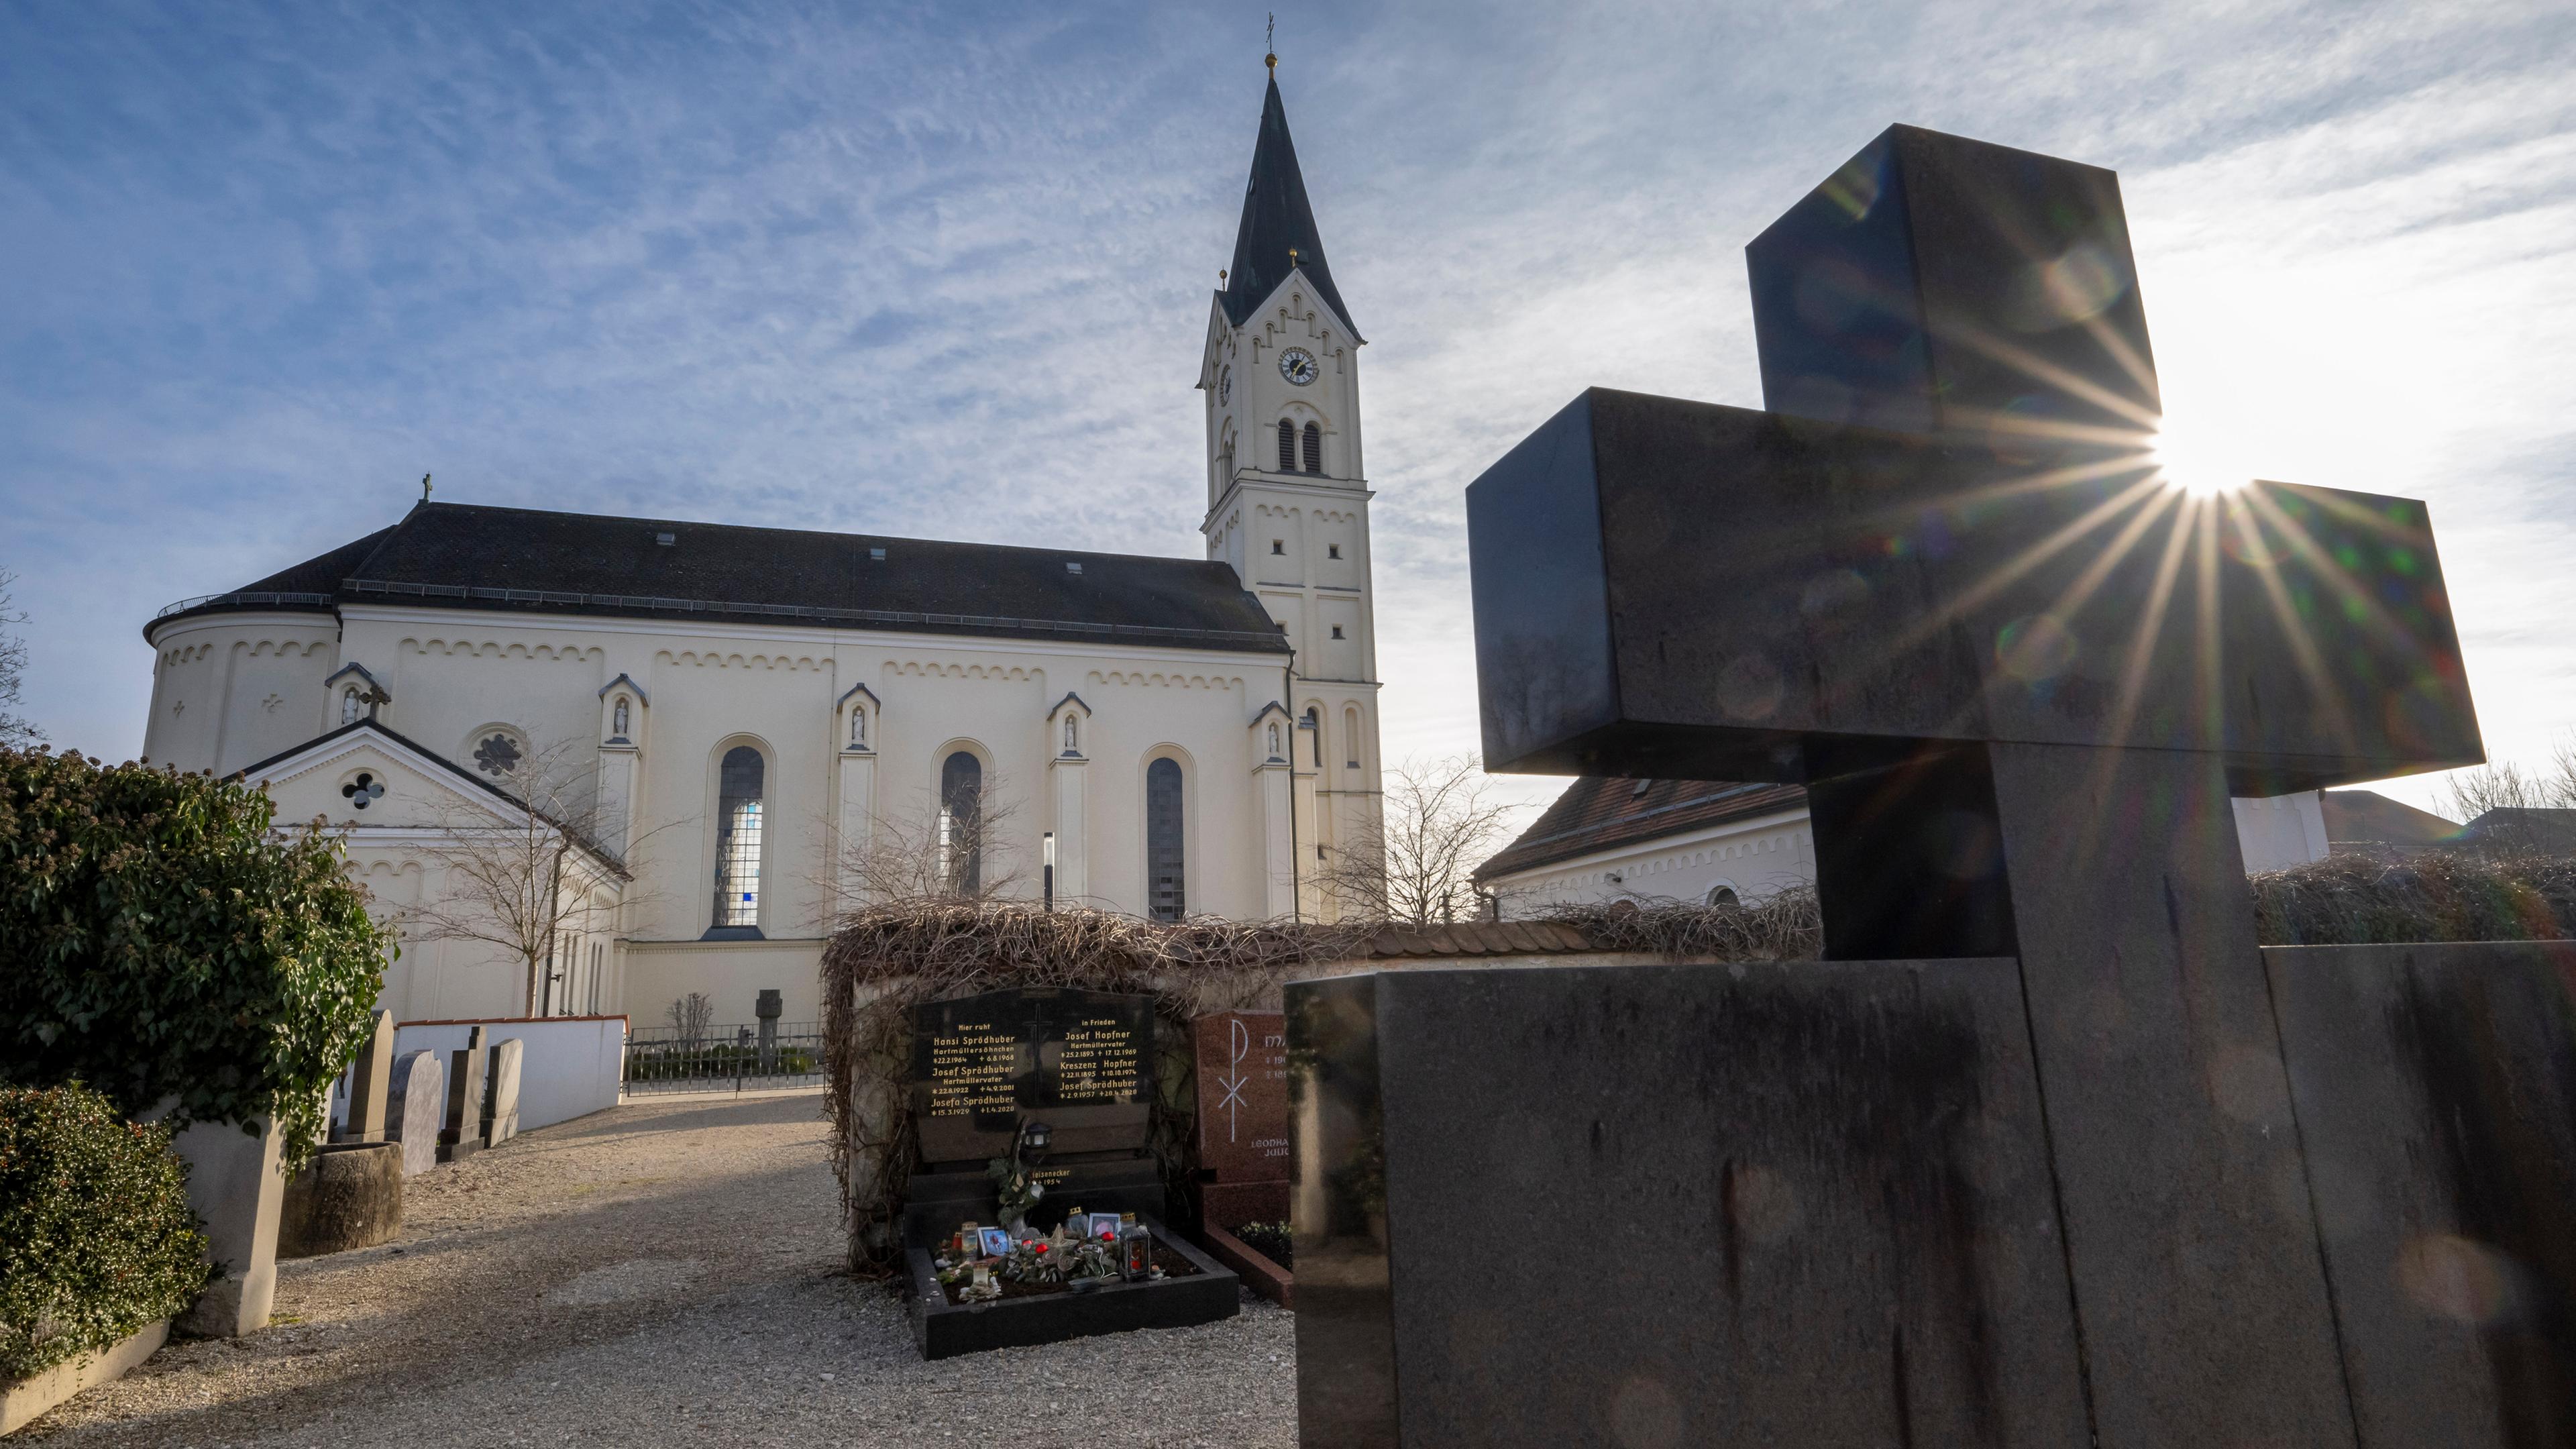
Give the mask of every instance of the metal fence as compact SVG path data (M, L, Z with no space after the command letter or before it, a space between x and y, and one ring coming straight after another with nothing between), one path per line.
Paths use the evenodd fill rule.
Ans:
M767 1035L759 1025L710 1026L693 1034L671 1026L636 1027L625 1047L623 1079L625 1093L762 1090L822 1084L823 1037L819 1023L773 1023Z

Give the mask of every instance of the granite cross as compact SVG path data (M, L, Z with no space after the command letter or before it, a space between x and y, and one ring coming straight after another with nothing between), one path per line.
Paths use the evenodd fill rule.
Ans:
M2115 175L2107 170L1908 127L1885 132L1747 248L1767 412L1593 389L1496 462L1467 492L1485 759L1497 771L1801 782L1807 786L1829 959L2018 957L2074 1306L2098 1443L2317 1442L2349 1435L2327 1297L2229 800L2473 763L2483 758L2424 506L2407 500L2262 481L2221 488L2167 474L2155 450L2161 403Z

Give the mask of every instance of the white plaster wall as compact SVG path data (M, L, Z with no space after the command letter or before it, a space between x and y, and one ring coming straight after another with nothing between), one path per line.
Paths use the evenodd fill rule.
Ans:
M336 667L333 620L312 614L225 613L180 621L156 631L153 694L142 754L151 762L228 773L302 743L327 728L322 682Z
M1667 898L1701 903L1719 886L1735 890L1740 900L1754 900L1790 885L1814 882L1813 838L1803 809L1689 831L1487 881L1486 889L1500 896L1505 918L1542 914L1549 907L1606 900Z
M1735 890L1741 900L1753 900L1792 884L1812 885L1815 875L1812 833L1803 809L1656 838L1489 880L1484 888L1500 897L1505 918L1542 914L1550 906L1622 899L1671 899L1701 903L1720 885ZM2267 870L2326 857L2327 845L2317 792L2274 798L2233 801L2247 870Z
M2309 791L2262 799L2236 798L2232 803L2246 869L2250 872L2280 869L2324 858L2331 852L2321 811L2321 791Z
M394 1051L397 1057L416 1050L438 1051L443 1065L451 1060L447 1053L468 1048L473 1026L485 1025L487 1054L504 1040L522 1039L518 1130L524 1132L594 1113L619 1104L628 1021L623 1015L548 1019L500 1018L481 1021L398 1022Z

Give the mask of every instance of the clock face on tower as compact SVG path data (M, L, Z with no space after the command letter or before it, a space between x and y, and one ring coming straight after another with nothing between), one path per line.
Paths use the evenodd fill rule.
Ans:
M1294 385L1302 387L1311 384L1319 374L1316 363L1311 354L1300 348L1290 348L1282 353L1279 362L1280 371L1285 378Z

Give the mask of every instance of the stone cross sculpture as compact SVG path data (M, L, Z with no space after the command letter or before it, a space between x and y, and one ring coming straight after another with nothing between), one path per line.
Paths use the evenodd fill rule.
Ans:
M1808 787L1828 960L2015 958L2094 1442L2109 1445L2350 1442L2330 1307L2229 801L2479 762L2483 755L2424 506L2409 500L2262 481L2215 491L2160 466L2158 384L2113 172L1901 125L1881 135L1748 247L1766 411L1590 390L1495 463L1467 492L1485 761L1495 771L1798 782Z

